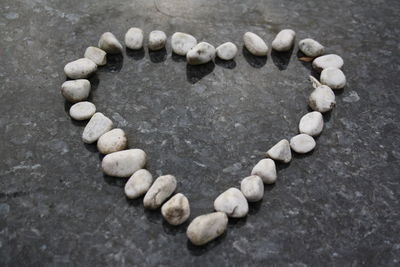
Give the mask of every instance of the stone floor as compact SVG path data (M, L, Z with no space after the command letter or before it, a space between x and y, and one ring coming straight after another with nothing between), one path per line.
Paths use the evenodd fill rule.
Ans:
M106 1L62 0L2 0L0 7L0 199L0 266L7 266L358 266L398 266L400 259L399 151L400 131L399 20L400 0L369 1L209 0ZM328 53L336 53L344 57L348 86L337 94L337 106L327 117L324 132L318 139L316 151L306 156L296 156L289 165L279 165L279 178L275 185L266 187L264 200L251 206L250 214L245 219L230 221L227 234L203 247L195 247L188 242L185 234L186 226L172 227L164 222L159 212L143 210L142 199L130 201L123 196L124 180L104 176L100 169L101 158L94 145L84 145L80 137L85 124L72 121L67 114L69 106L60 95L60 86L65 79L63 68L66 63L82 56L86 46L96 45L101 32L112 31L121 41L128 27L142 27L147 34L154 29L164 30L170 37L175 31L187 32L214 45L232 40L241 48L235 62L218 61L199 67L187 66L183 58L171 54L170 43L165 51L150 53L146 50L124 52L123 56L109 58L110 63L91 78L93 88L91 99L101 111L127 132L131 147L143 148L148 154L148 168L155 176L170 173L178 178L178 190L189 197L193 217L212 211L215 197L229 187L238 185L268 148L281 139L296 135L299 118L307 112L306 100L311 90L308 78L311 64L299 62L297 45L288 55L271 54L266 58L255 58L242 48L242 34L251 30L270 42L282 28L293 28L297 33L297 40L311 36L325 45Z

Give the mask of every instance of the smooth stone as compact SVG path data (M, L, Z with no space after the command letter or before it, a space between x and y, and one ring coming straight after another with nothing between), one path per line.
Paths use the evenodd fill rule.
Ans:
M271 159L267 158L269 159L263 159L258 162L253 168L251 172L251 175L255 175L261 177L261 178L265 184L274 184L277 178L277 175L275 162Z
M333 108L336 104L335 99L335 95L331 88L325 85L321 85L317 87L316 87L312 93L310 94L308 102L309 106L315 111L318 111L322 113L332 110Z
M190 208L188 199L183 194L179 193L177 193L162 206L161 211L162 215L167 222L172 225L179 225L183 223L189 218L190 214Z
M322 132L324 124L323 117L321 113L317 111L313 111L306 114L300 119L299 125L299 129L300 133L309 134L307 135L313 136L317 136Z
M249 210L248 203L245 197L242 192L238 189L232 187L227 190L221 194L215 199L214 204L214 210L224 212L230 217L235 218L241 218L246 216Z
M346 78L344 74L340 69L336 68L326 68L321 72L320 79L321 84L322 84L326 85L332 89L337 90L344 88L346 84Z
M66 81L62 84L61 89L61 93L66 100L73 103L81 101L87 99L90 93L91 86L90 82L86 79L80 79L76 80L72 80Z
M113 122L110 119L99 112L98 112L93 115L84 129L82 136L82 138L83 142L88 144L92 143L96 141L105 133L111 130L113 126Z
M126 32L124 40L127 48L135 50L141 49L143 46L144 35L142 30L140 28L132 27Z
M80 58L80 59L67 63L64 68L64 73L65 71L66 76L72 79L81 79L86 78L95 73L97 69L97 65L91 60L87 58Z
M145 194L151 186L153 182L153 178L151 174L148 170L144 169L140 169L133 173L133 174L126 183L124 188L125 194L128 198L133 199L137 198Z
M151 209L155 209L159 208L168 197L172 195L172 194L175 190L177 185L176 179L174 176L170 175L165 175L157 178L146 194L143 201L145 209L146 208Z
M214 59L216 51L214 47L210 44L206 42L201 42L195 46L191 49L190 49L186 55L187 61L189 64L194 65L204 64L209 62Z
M293 46L296 34L293 30L289 29L284 29L279 32L275 38L272 43L272 49L273 49L280 52L289 51Z
M104 173L110 176L119 177L129 177L137 171L145 166L146 162L146 154L143 150L139 149L131 149L110 153L105 156L102 161L102 169Z
M82 101L84 102L79 102L71 106L69 113L72 118L76 120L85 120L89 119L95 114L96 110L96 108L94 104L90 102L86 101Z
M97 66L101 66L106 65L107 62L106 57L106 53L105 51L101 49L96 47L91 46L87 48L84 54L84 57L89 59L93 61Z
M222 44L216 48L216 53L219 58L223 60L231 60L235 58L237 54L238 50L237 46L234 43L230 42L225 42L227 43Z
M117 54L122 53L123 49L123 47L116 37L110 32L106 32L102 34L98 43L98 47L107 53L112 54Z
M189 51L191 49L197 44L197 42L196 38L191 35L185 33L179 32L177 32L172 35L171 40L171 45L173 52L177 54L182 56L186 56L186 55Z
M268 47L266 43L265 43L263 39L254 33L250 32L246 32L243 37L244 43L245 46L250 53L256 56L266 56L268 52Z
M166 41L167 41L167 37L165 33L162 31L156 30L149 33L148 48L153 51L159 50L165 47Z
M295 136L290 139L290 146L292 149L294 151L301 154L307 153L314 149L316 145L314 138L309 135L305 134L300 134Z
M97 148L101 154L108 154L119 151L123 150L127 147L128 141L125 132L121 129L117 128L109 131L105 133L101 136L100 137L97 142Z
M262 178L256 175L252 175L245 178L241 181L241 191L245 197L246 197L247 201L252 202L260 201L263 197L264 193L264 185L262 180Z
M306 39L304 39L299 42L299 48L306 56L314 58L315 57L317 57L323 54L325 48L318 42L312 39L308 38Z
M280 141L267 151L266 155L271 158L275 160L280 161L285 163L289 163L291 161L292 157L290 147L288 140L284 139Z
M341 69L344 64L344 63L343 59L339 56L335 54L327 54L329 55L325 55L315 58L312 64L313 68L319 71L320 71L327 68L336 68Z
M215 212L196 217L190 224L187 229L186 235L193 244L198 246L203 245L218 237L224 233L227 229L228 219L227 215L223 212Z

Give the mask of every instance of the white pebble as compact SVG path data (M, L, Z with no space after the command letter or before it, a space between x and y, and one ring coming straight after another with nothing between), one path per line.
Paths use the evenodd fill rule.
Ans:
M96 47L91 46L87 48L84 54L84 57L89 59L93 61L96 65L101 66L105 65L107 61L106 60L106 53L105 51L101 49Z
M247 214L249 209L247 200L243 194L239 189L231 187L227 190L221 194L215 199L214 204L214 209L217 211L225 212L228 216L234 218L238 218L245 217Z
M317 136L322 132L324 124L323 117L321 113L317 111L313 111L306 114L300 119L299 125L299 129L300 133L309 134L307 135L313 136Z
M309 105L314 111L318 111L322 113L332 110L336 103L335 100L335 95L331 88L325 85L321 85L314 89L314 90L309 97L308 101Z
M258 201L262 199L264 194L264 185L262 180L259 176L255 175L254 175L244 178L241 182L241 190L243 194L249 202L254 202Z
M237 54L238 50L237 46L231 42L227 42L223 44L222 44L216 48L216 53L219 58L225 60L230 60L234 59Z
M141 49L143 46L144 35L142 30L139 28L132 27L126 32L124 41L127 48L135 50Z
M343 59L339 56L335 54L329 54L327 55L326 55L315 58L312 64L313 68L319 71L320 71L327 68L337 68L341 69L344 64L344 63Z
M196 38L191 35L185 33L179 32L177 32L172 35L171 40L171 45L173 52L179 55L186 56L189 50L193 48L197 43L197 42Z
M251 175L255 175L261 177L261 178L265 184L274 184L277 178L277 175L275 162L271 159L262 159L254 166L251 172Z
M123 49L123 47L121 44L114 35L110 32L106 32L101 35L98 45L99 48L103 50L107 53L112 54L117 54L122 53Z
M223 212L215 212L196 217L189 225L186 234L189 239L193 244L198 246L203 245L218 237L224 233L227 229L228 219L227 215Z
M105 154L109 154L118 151L123 150L127 147L127 143L128 141L125 132L121 129L117 128L109 131L105 133L98 139L97 143L97 147L100 153Z
M119 177L129 177L137 171L141 169L145 166L146 162L146 154L143 150L139 149L129 149L108 154L103 158L101 166L104 173L110 176Z
M87 99L90 93L91 85L89 81L85 79L80 79L76 80L72 80L66 81L62 84L61 89L61 93L66 100L73 103L81 101Z
M266 56L268 52L268 47L267 45L262 38L255 34L251 32L246 32L243 37L244 43L245 46L250 53L256 56Z
M280 141L267 151L266 155L271 158L275 160L280 161L285 163L289 163L290 162L292 157L290 147L288 140L284 139Z
M164 218L169 224L174 225L179 225L183 223L189 218L190 214L190 208L188 199L183 194L179 193L175 195L165 203L163 205L161 209L161 212Z
M97 69L97 65L91 60L86 58L80 58L80 59L70 62L64 66L64 71L66 75L66 76L72 79L79 79L86 78L95 73Z
M216 50L215 49L212 45L206 42L201 42L188 51L187 56L186 54L187 61L189 64L194 65L204 64L209 62L214 59Z
M322 84L326 85L332 89L341 89L345 87L346 83L346 78L344 74L340 69L334 68L325 68L321 73L320 79L321 83Z
M177 185L176 179L174 176L170 175L165 175L157 178L146 194L143 201L145 209L146 208L151 209L155 209L159 208L168 197L172 195L172 194L175 190Z
M314 149L316 145L314 138L309 135L305 134L300 134L291 138L290 143L290 145L293 151L294 151L301 154L307 153Z
M299 42L299 48L306 56L314 58L315 57L317 57L323 54L324 52L324 46L323 46L318 42L312 39L308 38L306 39L304 39Z
M148 45L149 49L153 51L159 50L165 47L166 41L167 41L167 37L165 33L162 31L156 30L151 32L150 32L149 36Z
M296 35L294 31L290 29L284 29L279 32L275 38L272 43L272 49L273 49L280 52L289 51L292 47L294 43L295 37Z
M84 102L79 102L71 106L69 113L72 118L76 120L85 120L89 119L95 114L96 110L96 108L94 104L90 102L86 101L82 101Z
M125 185L124 189L125 193L126 196L131 199L137 198L145 194L151 186L152 182L153 182L153 178L150 172L145 169L139 169L131 176Z
M99 112L98 112L93 115L84 129L82 136L82 138L83 142L89 144L94 142L97 141L100 136L107 132L111 130L113 126L113 123L110 119Z

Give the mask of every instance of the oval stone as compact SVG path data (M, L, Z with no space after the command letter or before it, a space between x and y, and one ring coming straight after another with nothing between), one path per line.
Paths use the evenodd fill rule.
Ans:
M290 143L292 150L300 154L304 154L309 152L313 150L315 148L316 144L314 138L306 134L300 134L291 138Z
M309 134L307 135L313 136L317 136L322 132L324 124L323 117L321 113L317 111L313 111L306 114L300 119L299 125L299 129L300 133Z
M189 225L186 234L189 239L193 244L198 246L203 245L218 237L224 233L227 229L228 219L227 215L223 212L215 212L196 217Z
M312 64L313 68L319 71L320 71L327 68L336 68L341 69L344 64L344 63L343 59L339 56L335 54L329 54L327 55L326 55L315 58Z
M190 214L190 208L188 199L183 194L179 193L175 195L165 203L163 205L161 209L161 212L164 218L169 224L174 225L179 225L183 223L189 218Z
M260 177L262 177L261 178L265 184L274 184L277 178L277 175L275 162L271 159L262 159L254 166L251 172L251 175L256 175Z
M113 122L110 119L99 112L98 112L93 115L84 129L84 130L82 134L82 138L83 142L89 144L94 142L98 140L100 136L107 132L111 130L113 126Z
M141 49L143 46L144 35L142 30L140 28L132 27L126 32L125 37L125 44L127 48L135 50Z
M97 147L100 153L105 154L107 154L122 150L124 150L127 146L128 141L125 133L122 129L116 128L105 133L98 139L97 143Z
M214 202L214 207L216 211L221 211L226 213L229 217L236 218L241 218L246 216L249 210L248 203L245 197L241 191L236 188L231 187L227 190L218 196Z
M64 70L66 76L72 79L79 79L86 78L93 74L97 69L97 65L91 60L87 58L81 58L79 59L71 62L65 65Z
M266 56L268 52L268 47L266 43L265 43L263 39L254 33L250 32L246 32L243 37L244 43L245 46L250 53L256 56Z
M149 33L148 48L153 51L159 50L165 47L165 45L167 41L167 37L165 33L162 31L156 30Z
M223 44L222 44L216 48L216 53L219 58L225 60L233 60L237 54L238 50L237 46L231 42L227 42Z
M317 57L323 54L325 48L318 42L312 39L308 38L306 39L304 39L299 42L299 48L306 56L314 58L315 57Z
M152 182L153 182L153 178L151 174L148 170L144 169L139 169L141 170L136 171L129 179L125 185L124 189L125 193L126 196L131 199L137 198L145 194L151 186Z
M254 175L244 178L241 182L241 191L245 197L246 197L247 201L252 202L260 201L263 197L264 193L264 185L262 180L259 176L255 175Z
M123 49L123 47L116 37L110 32L106 32L101 35L101 36L98 43L98 47L103 50L107 53L112 54L117 54L122 53Z
M72 80L66 81L62 84L61 89L61 93L66 100L73 103L81 101L87 99L90 93L91 85L89 81L85 79L80 79L76 80Z
M196 38L191 35L185 33L179 32L177 32L172 35L171 40L171 44L173 52L177 54L185 57L189 50L193 48L197 43L197 42Z
M321 83L322 84L326 85L332 89L337 90L342 89L345 87L346 83L346 78L344 74L340 69L334 68L325 68L321 73L320 79Z
M144 206L146 208L151 209L155 209L159 208L168 197L170 197L175 190L177 185L176 179L174 176L170 175L165 175L157 178L146 194L143 200Z
M201 42L188 51L187 56L186 54L187 61L189 64L194 65L204 64L209 62L214 59L216 50L215 49L212 45L206 42Z
M102 163L102 169L104 173L110 176L119 177L128 177L137 171L145 166L146 162L146 154L143 150L139 149L129 149L108 154L103 158Z
M85 120L89 119L95 114L96 110L96 108L94 104L90 102L86 101L82 101L84 102L79 102L70 107L69 113L72 118L76 120Z
M293 46L295 38L295 34L296 35L294 31L290 29L285 29L281 31L280 31L275 38L272 43L272 49L273 49L280 52L289 51Z

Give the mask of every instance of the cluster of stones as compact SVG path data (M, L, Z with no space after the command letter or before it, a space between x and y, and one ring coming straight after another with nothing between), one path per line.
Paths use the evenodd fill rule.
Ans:
M106 55L122 53L123 47L112 33L106 32L101 36L97 47L90 46L85 50L84 57L67 64L64 69L66 75L69 79L61 85L61 92L67 101L74 103L69 112L71 117L76 120L89 120L82 134L83 142L89 144L97 142L98 151L105 155L101 164L102 169L105 174L116 177L129 177L124 189L126 195L130 200L144 195L143 202L145 209L157 209L161 207L161 213L165 220L172 225L180 225L190 218L190 206L188 198L183 193L176 193L177 181L173 175L163 175L154 180L152 174L144 168L146 161L146 153L140 149L129 149L126 134L122 129L113 129L113 122L102 113L97 112L94 104L86 100L90 94L91 84L86 78L96 72L97 68L107 63ZM315 137L321 134L324 126L323 114L335 107L335 95L332 89L342 89L346 83L346 79L342 71L343 61L340 56L332 54L324 55L324 46L312 39L304 39L299 42L299 49L309 58L313 59L312 65L314 69L321 72L320 81L310 76L314 89L309 97L308 104L313 111L304 115L299 121L299 134L289 140L285 139L279 141L266 152L266 158L262 159L255 165L250 174L241 181L240 189L233 187L220 194L214 201L215 212L199 216L192 220L187 229L187 236L194 245L202 245L216 238L227 230L228 217L241 218L246 216L249 210L248 202L261 201L264 195L264 184L274 184L277 179L276 162L289 163L292 158L292 151L302 154L312 151L316 147ZM229 41L216 47L206 42L198 42L194 36L176 31L170 39L173 52L186 58L188 64L203 64L213 60L217 56L223 60L233 60L238 52L237 46ZM265 41L255 33L248 32L243 35L244 45L253 56L267 56L269 49ZM289 51L293 47L296 35L293 30L285 29L278 33L272 44L272 49L279 52ZM128 49L142 49L145 37L143 31L138 28L130 28L125 35L125 44ZM159 50L165 47L168 35L159 30L150 32L148 39L148 49Z

